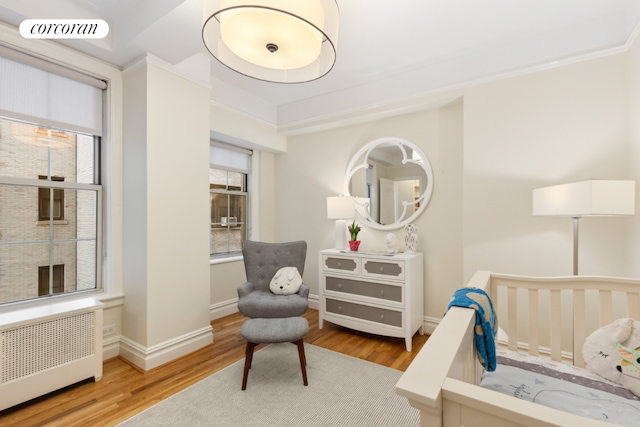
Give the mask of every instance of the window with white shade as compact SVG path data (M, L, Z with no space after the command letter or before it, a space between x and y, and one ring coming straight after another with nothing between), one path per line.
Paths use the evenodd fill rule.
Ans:
M247 239L248 223L248 207L249 193L248 186L252 151L212 141L210 149L210 170L209 175L210 197L210 253L213 258L241 252L243 242Z
M106 83L98 79L0 45L0 304L4 304L93 290L101 288L102 190L100 179L100 147L103 125L103 99Z

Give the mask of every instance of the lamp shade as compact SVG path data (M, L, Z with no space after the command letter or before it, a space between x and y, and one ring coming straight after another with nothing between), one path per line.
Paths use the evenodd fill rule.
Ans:
M351 197L341 196L336 197L327 197L327 219L347 219L354 218L355 214L355 208L354 199Z
M615 215L633 215L635 210L635 181L621 180L588 180L579 182L551 186L533 190L533 216L567 216L571 217Z
M249 2L237 0L204 0L205 8L205 19L202 31L203 42L211 54L224 65L240 73L256 79L281 83L298 83L314 80L321 77L330 71L335 64L338 28L338 7L335 0L253 0Z

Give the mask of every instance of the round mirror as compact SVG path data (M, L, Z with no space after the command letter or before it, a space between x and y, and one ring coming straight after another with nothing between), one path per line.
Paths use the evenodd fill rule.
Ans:
M419 147L403 138L387 137L375 140L362 147L348 163L345 180L345 195L355 197L357 219L364 224L380 230L390 230L399 228L416 220L426 207L431 197L433 189L433 172L428 159Z

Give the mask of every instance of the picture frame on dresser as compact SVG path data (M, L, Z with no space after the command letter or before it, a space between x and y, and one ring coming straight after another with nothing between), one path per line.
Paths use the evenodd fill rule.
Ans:
M412 350L412 338L415 333L424 334L423 307L424 303L423 264L423 253L412 254L400 253L389 255L383 253L342 251L333 249L319 251L320 262L319 299L319 328L322 329L325 321L359 331L385 336L404 338L407 352Z

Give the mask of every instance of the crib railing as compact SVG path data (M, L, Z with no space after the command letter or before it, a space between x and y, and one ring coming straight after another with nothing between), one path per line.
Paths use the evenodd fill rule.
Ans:
M506 344L510 350L525 352L534 356L545 355L556 361L568 361L577 366L585 367L581 349L587 336L597 329L619 318L628 317L640 320L640 281L626 278L603 278L595 276L576 276L539 278L492 274L490 280L489 291L499 318L506 319L502 323L508 326Z

